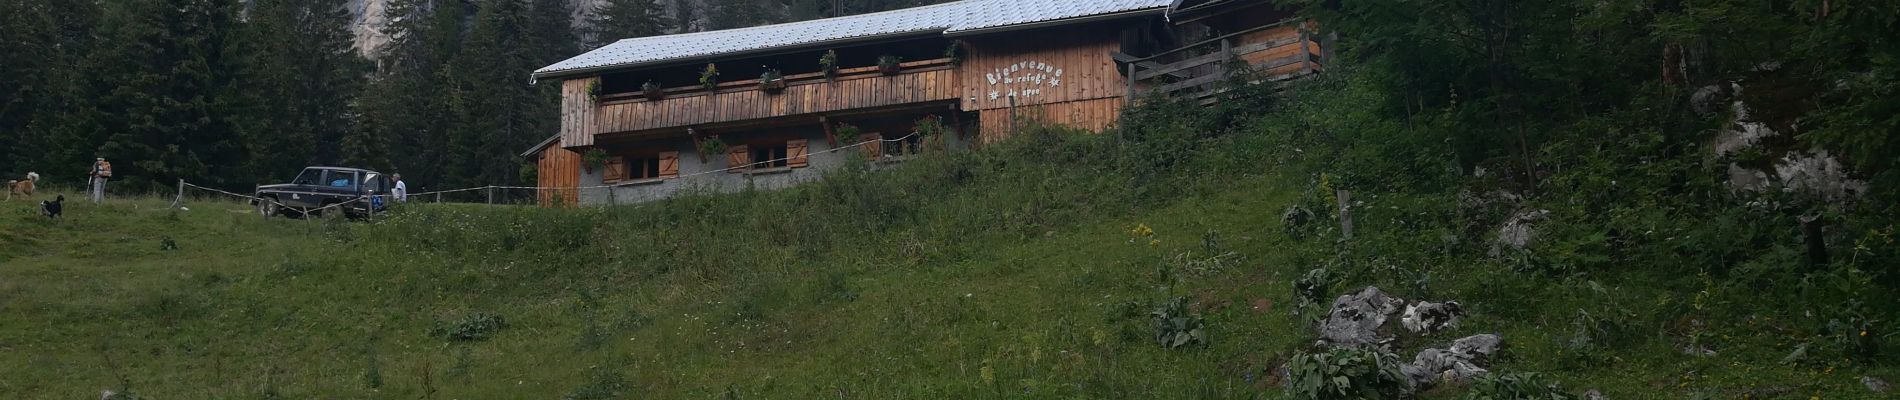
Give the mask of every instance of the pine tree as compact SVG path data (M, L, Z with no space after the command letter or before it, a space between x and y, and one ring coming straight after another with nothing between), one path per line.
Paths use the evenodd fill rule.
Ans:
M531 48L539 50L536 58L548 64L579 54L581 42L574 28L573 11L567 0L532 0L528 18L528 30L531 36Z
M444 167L453 155L447 151L448 135L457 123L448 102L451 97L445 81L448 62L459 53L465 10L456 2L433 2L429 0L398 0L391 3L387 13L394 22L384 28L391 41L378 50L378 71L372 75L361 101L365 131L388 148L389 172L403 173L413 190L423 186L439 188L447 171Z
M78 186L83 179L84 154L60 149L67 147L93 148L97 143L76 144L64 143L68 137L56 134L66 118L85 108L75 102L88 97L83 95L85 74L73 67L82 61L92 44L90 32L98 17L99 5L86 0L56 0L52 1L0 1L0 39L0 52L8 59L0 64L0 173L8 174L0 179L19 179L18 175L28 171L40 172L44 178L61 185Z
M488 0L481 3L460 53L449 67L451 106L458 122L449 136L447 150L454 154L446 180L458 186L475 186L510 183L519 180L520 150L556 131L556 105L528 83L528 73L544 65L541 59L545 53L534 40L530 27L529 8L522 0Z
M237 47L241 53L240 85L234 85L226 103L230 120L243 134L252 157L246 164L249 177L236 177L259 183L287 179L307 165L341 165L380 167L386 162L376 154L383 151L375 134L359 128L355 105L362 90L361 78L369 65L354 50L349 24L352 18L343 0L259 0L253 3Z
M108 3L101 27L101 48L89 58L88 68L95 78L93 112L75 126L95 124L99 130L88 137L105 136L97 151L100 155L115 160L115 179L127 182L134 188L184 178L217 184L244 152L240 137L215 113L216 96L229 81L231 68L223 57L236 6L232 3L213 0L169 0L165 1Z
M609 0L590 17L590 24L592 30L589 35L592 39L589 48L595 48L609 44L620 39L661 35L676 29L674 21L668 16L664 7L658 0Z

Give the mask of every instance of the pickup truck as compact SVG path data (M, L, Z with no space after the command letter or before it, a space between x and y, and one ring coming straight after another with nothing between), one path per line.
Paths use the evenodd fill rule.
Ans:
M262 216L303 216L307 215L360 217L387 210L390 200L389 195L394 183L387 175L366 169L333 167L306 167L291 183L258 186L252 202ZM340 203L349 203L342 206L321 210L317 209Z

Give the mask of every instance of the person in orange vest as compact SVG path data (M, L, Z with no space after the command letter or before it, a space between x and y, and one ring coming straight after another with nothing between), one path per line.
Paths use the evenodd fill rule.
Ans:
M90 175L89 184L91 188L91 197L93 202L98 203L103 202L105 195L105 186L107 182L112 175L111 164L102 157L95 159Z

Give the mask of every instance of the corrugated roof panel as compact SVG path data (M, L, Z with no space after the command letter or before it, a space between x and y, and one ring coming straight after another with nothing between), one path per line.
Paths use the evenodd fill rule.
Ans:
M682 61L713 56L831 42L848 41L915 33L951 33L1139 10L1165 8L1172 0L965 0L955 2L875 13L736 29L625 39L535 71L535 76L541 76Z
M945 33L951 33L1058 20L1139 10L1163 8L1170 6L1172 0L1032 0L1019 1L999 0L972 0L969 12L973 17L961 21Z

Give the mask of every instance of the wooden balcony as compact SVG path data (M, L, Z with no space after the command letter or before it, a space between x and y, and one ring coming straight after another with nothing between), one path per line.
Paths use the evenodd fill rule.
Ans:
M1130 97L1145 93L1174 97L1192 98L1209 105L1217 99L1217 95L1227 90L1227 81L1243 73L1251 81L1282 81L1320 72L1323 51L1313 32L1314 25L1304 20L1288 20L1195 43L1148 57L1136 58L1117 54L1117 59L1125 65L1127 76L1131 77L1129 91Z
M699 86L669 88L660 99L649 99L637 92L602 96L592 108L592 134L599 135L737 123L748 121L805 115L816 115L958 99L960 92L956 71L948 58L903 63L897 75L883 75L876 66L840 70L833 79L826 79L822 72L784 76L785 87L775 94L763 90L758 79L719 83L713 91Z

